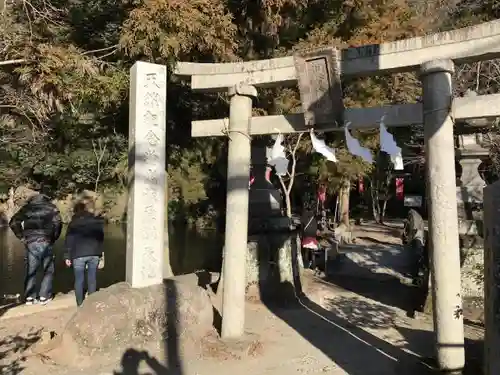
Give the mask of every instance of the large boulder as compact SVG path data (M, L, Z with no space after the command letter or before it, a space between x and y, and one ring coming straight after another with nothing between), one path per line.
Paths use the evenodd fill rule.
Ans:
M206 290L198 286L167 279L164 284L138 289L133 289L126 283L119 283L95 293L88 297L69 323L66 334L83 349L104 349L130 343L168 337L174 332L176 336L189 335L194 338L203 336L212 330L213 318L213 311L211 302Z

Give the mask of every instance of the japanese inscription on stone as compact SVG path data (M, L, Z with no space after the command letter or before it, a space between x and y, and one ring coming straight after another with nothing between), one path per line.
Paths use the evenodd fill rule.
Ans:
M147 133L145 137L147 144L153 147L157 146L160 142L160 138L151 128ZM146 123L145 123L145 125L150 125Z
M132 180L129 195L129 201L127 227L127 280L134 287L141 287L161 283L163 278L164 224L165 184L165 154L166 68L160 65L138 62L132 67L129 148L133 153L129 160Z
M161 131L164 131L164 124L160 123L165 121L164 113L162 113L162 105L165 101L164 89L160 83L156 73L146 74L144 86L145 92L143 106L144 104L145 112L143 119L144 123L144 128L148 130L144 139L147 149L144 154L145 187L143 193L145 203L143 208L145 216L149 219L142 233L143 239L145 244L156 240L158 236L159 225L163 226L163 222L158 223L157 204L164 204L163 200L160 200L160 194L159 189L163 189L163 184L160 180L162 174L160 169L164 167L159 162L158 155L164 151L160 149L165 147L162 141ZM144 248L141 271L142 277L147 279L154 278L157 272L158 262L154 247L146 245Z
M342 92L340 79L339 52L334 48L325 48L294 55L298 84L306 125L321 129L322 126L343 125L343 117L344 107L342 97Z

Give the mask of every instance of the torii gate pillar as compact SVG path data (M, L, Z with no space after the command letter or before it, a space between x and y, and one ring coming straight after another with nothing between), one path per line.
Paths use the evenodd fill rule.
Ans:
M427 178L427 187L429 206L429 234L431 257L434 328L436 339L437 359L440 370L450 374L461 374L465 364L463 318L462 309L458 221L456 192L455 155L453 131L454 121L451 115L453 96L451 74L454 70L454 63L450 60L434 60L421 65L420 73L423 89L423 112Z
M248 215L249 193L248 184L250 172L251 148L250 126L252 115L252 99L257 96L257 90L252 86L241 83L229 89L230 103L230 111L228 135L229 141L228 153L225 240L223 267L223 287L221 335L223 339L239 338L244 332L245 311L246 261L248 230Z

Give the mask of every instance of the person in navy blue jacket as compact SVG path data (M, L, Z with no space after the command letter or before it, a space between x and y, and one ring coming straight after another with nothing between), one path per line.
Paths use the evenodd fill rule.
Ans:
M74 214L68 227L65 240L65 262L68 267L73 266L74 274L74 285L77 305L79 306L83 303L85 295L84 289L85 271L87 268L87 290L88 294L94 293L97 289L97 271L100 261L103 256L104 226L104 220L100 217L93 214L94 208L94 203L92 199L88 199L77 203L74 208Z

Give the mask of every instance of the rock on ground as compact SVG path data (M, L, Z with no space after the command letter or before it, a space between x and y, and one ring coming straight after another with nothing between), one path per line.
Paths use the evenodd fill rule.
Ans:
M90 295L68 324L65 336L68 336L83 349L98 350L105 349L132 342L143 341L155 338L168 336L169 331L174 330L177 336L188 334L192 337L200 337L212 330L213 312L211 301L206 291L198 286L171 280L162 285L138 289L134 289L125 283L119 283Z

